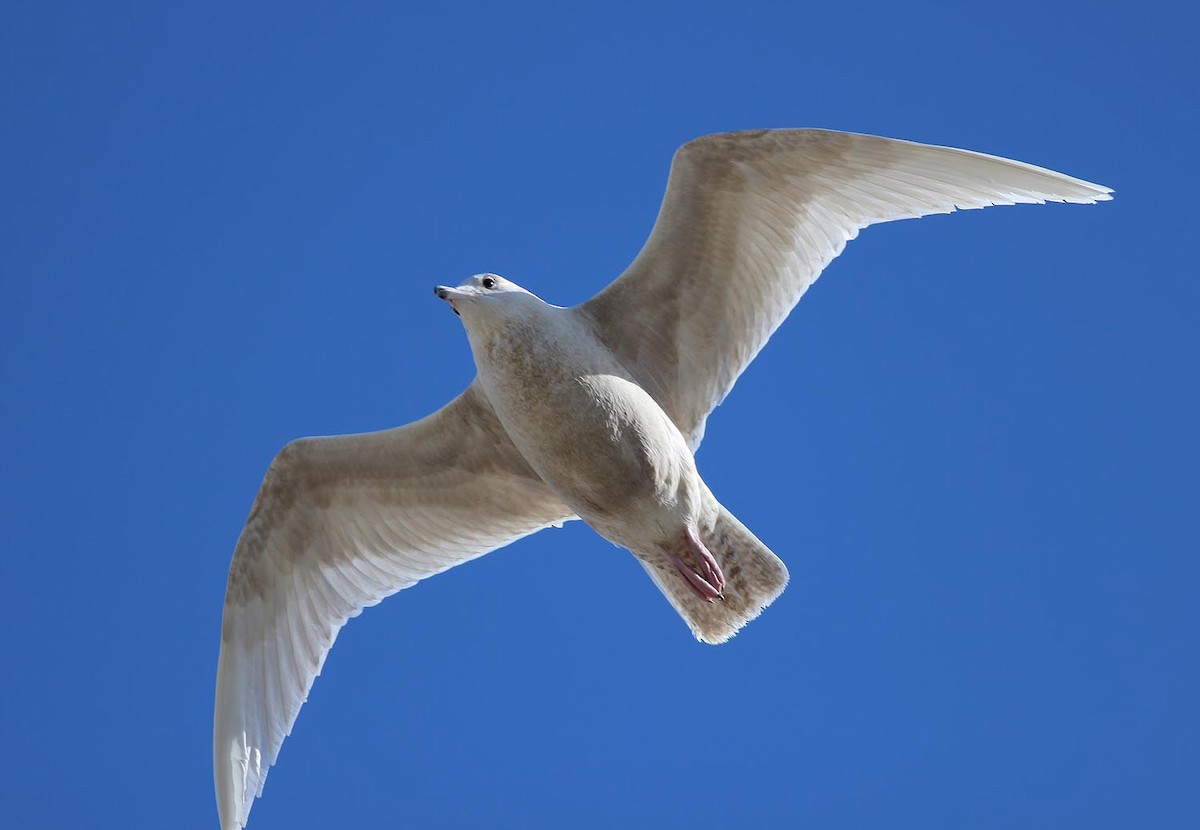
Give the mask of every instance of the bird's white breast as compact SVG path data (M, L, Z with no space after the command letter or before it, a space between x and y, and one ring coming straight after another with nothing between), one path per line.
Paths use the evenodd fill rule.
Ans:
M507 432L534 469L578 514L614 542L629 544L628 534L652 536L696 512L701 487L690 451L682 435L652 397L640 387L573 310L547 306L470 336L481 383Z

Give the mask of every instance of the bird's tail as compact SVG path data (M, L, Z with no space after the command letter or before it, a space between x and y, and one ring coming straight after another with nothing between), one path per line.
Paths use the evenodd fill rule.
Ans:
M788 572L783 562L728 511L722 506L712 523L698 528L699 539L716 560L724 576L723 598L710 602L697 594L671 565L667 555L662 552L638 556L651 578L689 626L698 640L711 644L720 644L731 638L748 622L756 617L782 593L788 581Z

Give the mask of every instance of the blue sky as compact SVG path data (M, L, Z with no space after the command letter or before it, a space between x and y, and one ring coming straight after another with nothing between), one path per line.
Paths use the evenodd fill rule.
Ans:
M211 713L222 597L231 550L270 458L288 439L404 424L442 405L474 374L462 328L429 287L491 269L562 305L585 299L624 269L650 230L675 146L705 132L811 125L876 133L1008 155L1115 187L1117 200L1104 205L1001 208L870 228L834 262L712 418L697 463L716 495L790 564L792 584L775 606L724 647L698 645L633 561L579 523L532 538L391 598L344 629L251 818L250 829L375 826L448 828L753 827L1200 827L1197 581L1199 285L1194 260L1197 12L1192 4L1075 3L641 4L569 5L405 4L78 4L7 2L0 11L0 211L0 421L5 433L0 562L9 630L0 700L0 806L9 827L216 827L211 778Z

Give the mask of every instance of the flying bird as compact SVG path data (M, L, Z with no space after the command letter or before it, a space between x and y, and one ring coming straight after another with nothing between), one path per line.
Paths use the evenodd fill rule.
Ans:
M270 464L232 558L224 606L214 719L215 786L222 830L242 827L342 624L363 609L421 580L550 526L580 518L604 538L632 552L700 641L725 642L781 594L789 575L781 560L717 500L693 461L710 413L823 269L863 227L876 223L1001 204L1057 202L1090 203L1111 199L1108 188L1031 165L975 152L856 134L802 128L707 135L683 145L675 155L659 215L647 242L621 277L575 308L554 306L500 275L482 274L434 292L461 317L476 365L477 376L461 395L421 421L375 433L294 440Z

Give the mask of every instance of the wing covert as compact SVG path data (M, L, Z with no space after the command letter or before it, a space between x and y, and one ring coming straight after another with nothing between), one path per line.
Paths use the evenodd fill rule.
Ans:
M857 134L807 129L724 133L699 138L681 147L674 157L664 199L652 233L635 260L617 280L579 308L592 319L601 338L669 414L695 451L702 439L706 418L821 272L864 227L875 223L1000 204L1060 202L1091 203L1111 198L1107 188L1035 166L974 152Z
M474 384L439 411L413 424L376 433L300 440L287 445L271 464L239 540L231 564L224 610L214 718L214 774L222 829L241 828L341 626L352 616L403 588L573 515L545 486L513 446L478 387Z

